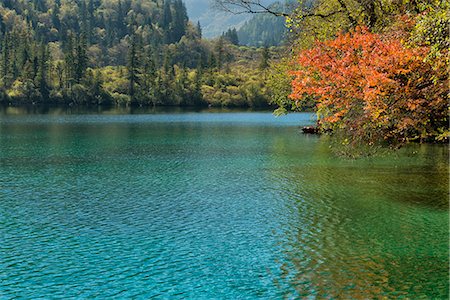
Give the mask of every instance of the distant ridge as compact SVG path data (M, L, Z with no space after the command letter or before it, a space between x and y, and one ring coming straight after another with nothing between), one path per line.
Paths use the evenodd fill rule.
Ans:
M207 38L212 38L220 36L224 32L231 28L239 29L254 16L250 14L245 14L233 15L233 14L221 11L213 7L213 0L184 0L190 20L194 23L200 22L202 28L203 36ZM276 2L276 0L267 0L267 5Z

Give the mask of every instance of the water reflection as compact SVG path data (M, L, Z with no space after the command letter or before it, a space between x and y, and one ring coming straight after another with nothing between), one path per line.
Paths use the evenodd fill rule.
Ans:
M174 107L168 106L148 107L114 106L80 106L58 105L51 106L47 105L14 106L3 105L0 104L0 116L13 115L77 115L81 114L98 115L117 115L140 114L148 114L169 113L174 114L190 112L224 113L231 112L253 112L257 111L270 112L274 110L271 108L233 108L211 107Z
M273 146L275 164L284 166L272 173L272 179L279 183L279 190L284 193L284 204L278 213L286 218L278 234L281 252L279 260L280 276L275 282L285 298L310 297L348 299L362 299L383 297L434 298L445 298L448 294L448 165L447 146L415 145L383 157L351 161L334 158L325 140L313 143L303 140L304 145L300 146L289 140L280 139Z
M354 161L338 159L332 155L326 139L299 134L298 124L309 121L309 115L292 115L285 119L274 119L270 113L195 114L111 115L28 115L0 117L0 236L4 237L0 246L0 289L7 297L40 298L93 298L98 297L149 298L153 297L201 299L360 298L398 297L417 298L444 298L448 290L448 203L448 146L414 146L388 156Z

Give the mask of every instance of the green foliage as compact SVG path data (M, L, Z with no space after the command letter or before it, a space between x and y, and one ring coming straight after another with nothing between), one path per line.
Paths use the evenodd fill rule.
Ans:
M444 52L450 48L450 34L449 30L450 26L450 14L449 16L450 2L444 1L436 5L432 5L428 4L421 7L425 10L416 18L416 22L411 33L410 42L413 45L418 45L429 46L431 49L428 59L435 60L449 59L444 57Z
M264 47L262 50L261 57L259 65L259 67L261 70L265 70L270 67L269 66L270 52L268 47Z
M240 27L237 33L241 45L262 47L279 46L286 40L288 32L286 25L285 18L275 16L271 14L258 14L253 16L250 20L246 21L242 27ZM276 11L290 11L291 1L287 1L287 4L284 5L279 2L273 4L269 7Z
M278 108L274 111L275 115L281 115L285 114L289 111L294 109L291 99L288 98L291 93L291 83L293 77L289 76L290 66L288 60L285 59L273 65L268 75L267 87L270 92L271 99L271 103L277 105Z
M237 64L232 64L229 69L229 73L217 72L218 71L204 75L203 84L201 88L203 97L208 104L214 106L254 107L267 107L270 100L266 86L267 82L262 71L256 68L251 70L248 67Z
M449 28L448 1L403 0L395 1L375 0L371 1L355 0L319 0L306 5L301 5L288 20L291 30L297 34L293 53L294 58L289 74L297 76L291 85L293 89L291 96L295 107L302 109L299 105L315 99L319 122L323 128L333 130L334 136L339 136L343 144L352 147L359 144L371 146L387 143L392 146L413 140L421 141L436 140L445 141L448 137L448 72L449 56L448 49L450 45ZM277 96L275 101L286 111L287 104L284 96ZM277 79L271 81L277 91Z
M395 1L383 0L318 0L314 1L300 1L299 4L292 14L287 19L287 25L292 33L295 37L295 47L304 49L312 46L316 40L322 41L333 38L340 32L346 32L358 26L362 26L370 28L374 32L383 32L398 20L398 16L405 15L414 15L441 6L448 6L448 1L434 0L399 0Z
M7 94L9 98L14 99L21 99L27 103L33 103L39 100L41 95L40 95L38 90L32 80L25 80L23 81L19 80L15 80L10 89L7 90Z
M225 32L222 35L223 38L232 44L237 45L239 45L239 40L238 35L236 29L237 28L232 28L234 29L229 29Z
M135 0L47 0L37 1L38 5L26 0L0 1L0 88L6 96L0 97L0 101L19 103L70 103L78 105L106 104L129 105L187 105L254 106L267 105L268 98L261 96L263 79L254 80L250 75L261 71L248 71L256 67L246 57L259 57L256 49L239 49L232 45L238 43L236 30L229 30L223 37L213 41L201 40L201 25L194 25L189 22L182 0L157 0L153 1ZM236 64L238 71L233 69Z

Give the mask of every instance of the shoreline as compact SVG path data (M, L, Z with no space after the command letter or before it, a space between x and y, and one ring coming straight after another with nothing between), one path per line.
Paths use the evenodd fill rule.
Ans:
M234 106L230 107L222 106L174 106L162 105L158 106L114 105L91 105L81 104L77 105L57 104L10 104L0 103L0 115L19 114L46 114L50 113L73 114L106 113L129 114L162 113L206 112L215 113L240 112L268 112L273 113L275 107L238 107Z

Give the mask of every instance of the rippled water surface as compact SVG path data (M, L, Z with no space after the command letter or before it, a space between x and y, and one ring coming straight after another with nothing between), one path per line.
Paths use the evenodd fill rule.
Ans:
M298 126L312 122L309 114L294 114L277 119L269 113L203 113L124 114L0 114L0 298L137 298L246 299L315 298L354 299L386 297L446 299L449 291L448 260L448 146L414 145L393 154L353 161L333 156L326 137L301 135Z

